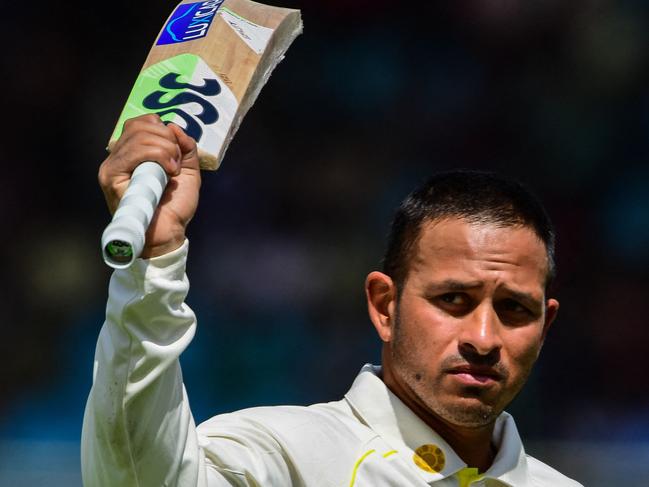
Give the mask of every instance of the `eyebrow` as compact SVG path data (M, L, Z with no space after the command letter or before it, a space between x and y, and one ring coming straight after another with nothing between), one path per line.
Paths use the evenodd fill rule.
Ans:
M425 288L427 293L433 293L441 290L450 291L463 291L467 290L478 289L485 285L480 281L470 281L466 282L453 279L444 279L446 280L435 282L429 283Z

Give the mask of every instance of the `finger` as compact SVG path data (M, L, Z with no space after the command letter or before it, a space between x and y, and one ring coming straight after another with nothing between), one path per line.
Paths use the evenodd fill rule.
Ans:
M124 166L124 172L131 173L140 163L149 161L155 162L162 166L166 173L171 176L177 175L180 170L180 153L178 145L163 139L155 139L147 141L143 141L133 146L132 152L130 153L127 161Z
M159 163L169 174L174 175L180 170L180 162L182 155L180 148L176 142L175 134L170 130L170 132L174 139L144 130L133 134L126 140L114 148L112 153L107 160L110 169L120 173L131 173L137 165L146 160L151 160ZM147 148L159 148L152 155L148 155L151 150ZM146 156L148 159L141 159Z
M178 145L163 138L149 134L143 133L139 133L131 138L129 142L116 150L110 155L102 165L102 169L107 179L114 178L123 179L124 177L129 178L131 174L140 163L147 161L151 161L156 162L161 165L168 174L172 176L177 175L180 170L180 165L179 161L181 156L180 149Z
M134 136L141 133L149 133L166 139L172 142L176 142L176 134L164 124L157 115L146 115L127 120L125 123L122 134L116 143L113 151L126 144Z
M158 147L162 149L167 153L159 159L152 159L156 162L159 162L169 173L174 174L180 170L180 162L182 159L182 153L175 137L171 139L147 132L140 132L132 137L124 147L125 152L130 149L140 147ZM167 166L167 162L171 162L171 166Z
M182 128L175 124L171 123L167 125L174 133L176 137L177 143L181 152L181 165L184 167L188 167L198 169L199 167L198 152L196 142L192 137L186 134Z

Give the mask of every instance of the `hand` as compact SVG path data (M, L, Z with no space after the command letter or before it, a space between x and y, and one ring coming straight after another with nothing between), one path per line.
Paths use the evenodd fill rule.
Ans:
M184 241L186 227L196 211L201 180L196 142L175 124L165 125L157 115L144 115L127 121L124 125L123 133L110 154L100 167L98 178L111 214L116 211L118 204L128 185L132 174L136 166L145 161L155 161L161 165L170 178L145 237L146 241L141 257L149 258L165 254L180 247Z

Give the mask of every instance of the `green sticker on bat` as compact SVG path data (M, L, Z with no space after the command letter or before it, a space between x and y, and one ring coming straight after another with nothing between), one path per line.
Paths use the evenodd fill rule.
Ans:
M159 115L164 122L172 122L182 127L188 135L192 136L203 150L214 155L218 154L222 146L237 109L238 105L236 98L230 90L199 56L191 54L182 54L151 66L141 72L130 94L111 139L118 139L122 133L124 121L145 114L155 113Z

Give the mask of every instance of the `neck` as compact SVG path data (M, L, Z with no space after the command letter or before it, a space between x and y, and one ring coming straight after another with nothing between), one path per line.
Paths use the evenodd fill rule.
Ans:
M481 472L485 472L492 464L495 457L496 451L491 442L494 424L478 428L470 428L454 425L447 422L432 413L421 415L416 412L421 419L447 441L447 442L464 462L470 467L476 468Z
M461 459L470 467L476 468L481 472L485 472L491 465L495 457L496 451L491 442L494 426L493 422L483 426L471 427L453 424L436 414L423 404L415 394L406 386L401 384L388 369L384 368L383 373L383 381L390 390L421 419L447 442Z

